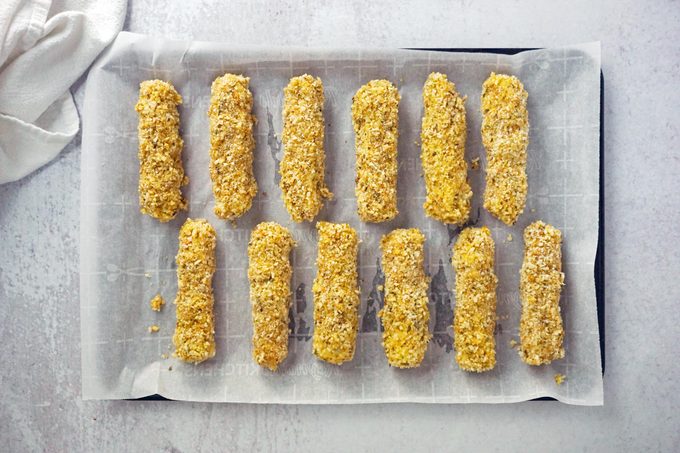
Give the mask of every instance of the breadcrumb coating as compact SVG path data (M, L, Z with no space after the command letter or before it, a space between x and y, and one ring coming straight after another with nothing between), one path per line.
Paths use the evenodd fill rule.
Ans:
M385 286L384 307L379 313L384 327L383 342L386 356L390 365L399 368L410 368L419 366L423 359L431 336L428 328L430 318L427 293L429 280L423 269L425 236L417 229L396 229L382 238L380 247L383 255L382 263L385 276Z
M252 113L253 99L249 86L249 78L232 74L226 74L215 79L212 84L210 106L208 112L210 127L210 174L215 202L214 212L217 217L228 220L237 219L249 210L257 193L257 185L253 172L253 152L255 145L253 130L255 119Z
M313 352L319 359L338 365L351 360L354 356L358 324L358 310L360 304L357 267L357 259L359 239L355 230L347 224L339 224L324 222L317 222L318 238L317 274L313 284L314 308Z
M494 271L495 250L492 235L487 227L480 228L467 228L461 232L454 246L452 260L456 275L455 288L456 299L454 321L454 345L456 353L456 360L462 370L480 372L494 369L496 362L496 357L494 331L496 322L496 290L498 281Z
M248 249L249 261L248 276L250 284L250 297L252 305L253 331L253 359L260 365L275 371L287 356L289 331L289 309L291 301L291 285L292 269L289 257L292 248L296 245L290 232L284 227L274 222L262 222L252 231Z
M176 350L175 355L183 361L198 363L215 356L214 322L213 307L214 303L212 283L215 266L216 233L212 226L204 219L187 219L179 231L179 250L176 257L178 284L178 292L175 300L177 320L173 340Z
M183 141L179 133L180 120L177 105L182 104L182 98L170 83L159 80L151 80L140 83L139 99L135 107L139 117L138 130L139 144L138 157L140 162L138 187L140 211L165 223L174 218L180 210L186 210L186 202L181 192L181 187L189 183L185 175L181 158Z
M165 304L165 300L163 298L160 294L157 294L150 302L150 306L153 311L155 311L159 312Z
M463 224L469 219L472 195L472 191L467 179L467 164L465 160L466 124L465 99L458 94L454 85L445 74L431 72L423 88L424 115L422 120L421 137L422 147L421 156L427 195L424 205L425 214L444 223Z
M356 157L356 184L355 189L359 216L363 222L381 222L393 219L398 214L397 205L397 176L398 172L397 153L397 146L399 131L398 108L400 95L396 87L388 80L373 80L360 88L353 97L352 118L355 135Z
M483 85L481 104L483 118L481 131L483 144L487 152L486 185L484 196L484 207L493 215L508 225L513 225L524 210L527 192L527 175L526 171L529 128L527 105L528 94L517 77L492 73Z
M521 345L519 351L520 356L524 362L530 365L542 365L564 357L565 353L563 346L564 331L559 303L561 289L564 283L564 274L562 273L561 232L554 227L541 221L537 221L528 226L524 232L525 251L523 264L520 273L520 294L522 302L522 312L520 322L520 337Z
M324 99L323 85L321 79L306 74L292 78L284 90L283 135L284 154L280 167L282 196L286 207L293 220L297 222L313 220L322 207L324 199L330 199L333 195L325 184L324 121L323 111Z

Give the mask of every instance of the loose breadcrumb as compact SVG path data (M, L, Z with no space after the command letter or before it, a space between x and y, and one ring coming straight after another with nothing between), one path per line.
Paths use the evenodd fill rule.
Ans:
M557 385L561 385L565 382L566 378L566 376L558 373L559 374L555 374L554 379L554 380Z
M358 325L358 310L360 305L357 266L357 259L359 239L355 230L347 224L337 224L325 222L317 222L318 238L317 274L313 284L314 310L313 353L319 358L333 364L340 364L352 360L354 355Z
M166 358L167 360L169 356L168 355L168 354L162 353L161 356L161 358L165 360Z
M286 207L293 220L299 222L304 220L312 221L323 205L323 199L330 199L333 195L325 184L324 121L323 111L324 99L323 85L321 79L306 74L292 78L284 90L283 135L284 154L280 167L282 196Z
M419 366L423 359L431 336L428 329L429 318L428 297L427 293L429 281L423 270L425 238L419 229L396 229L383 237L380 246L383 255L382 262L385 278L384 308L379 312L384 327L383 342L386 356L390 365L399 368L410 368Z
M467 180L467 164L465 160L466 124L465 99L458 94L454 84L448 80L445 74L431 72L423 88L424 114L422 120L421 136L422 146L421 156L427 195L423 205L426 215L445 223L462 224L469 220L472 192Z
M480 158L478 157L476 157L471 160L471 169L474 170L478 170L480 166Z
M288 354L289 319L289 309L291 301L291 283L292 269L289 256L295 242L287 229L274 222L262 222L252 232L248 248L249 261L248 276L250 284L250 297L252 305L253 331L253 359L260 365L275 371Z
M165 304L165 301L160 294L157 294L150 302L150 306L153 311L155 311L159 312Z
M520 273L520 294L522 302L522 312L520 322L520 335L521 345L519 353L523 361L530 365L546 364L564 357L563 339L564 333L559 303L561 289L564 283L561 260L561 231L541 221L537 221L528 226L524 232L525 251L523 264Z
M359 217L365 222L381 222L393 219L398 214L397 205L397 144L399 132L398 107L400 96L396 87L387 80L373 80L360 88L353 97L352 110L352 118L355 135L356 157L356 184L355 188Z
M516 348L521 344L514 339L511 339L509 343L511 348Z
M484 207L493 215L508 225L513 225L524 210L527 192L527 175L526 170L529 127L527 104L528 95L519 79L513 76L492 73L483 85L481 104L483 118L481 131L483 144L487 152L486 185L484 196Z
M491 233L487 227L480 228L467 228L461 232L454 246L452 259L456 274L455 289L456 299L454 321L454 344L456 352L456 360L462 370L480 372L494 369L496 361L494 330L496 322L496 298L497 278L494 272L494 262L495 258L494 243Z
M157 325L153 325L149 327L148 330L150 333L154 333L158 332L160 328Z
M213 307L214 303L212 283L215 266L216 233L212 226L204 219L187 219L179 231L179 250L176 257L178 284L178 292L175 300L176 310L176 326L173 338L173 343L176 349L175 355L182 360L189 362L198 363L215 356L214 323Z
M140 211L164 222L173 219L180 210L186 209L186 202L181 193L181 187L188 183L188 179L185 175L181 158L183 141L179 133L180 120L177 105L182 103L182 98L170 83L159 80L151 80L140 83L139 99L134 109L139 113L138 131L139 141L138 157L140 162L139 173L139 197Z
M512 234L508 233L507 237L506 235L506 240L507 242L511 242L513 241L513 237Z
M233 220L241 216L251 208L252 202L257 193L257 184L253 174L253 152L255 145L253 130L255 119L252 113L253 97L249 87L249 78L232 74L226 74L215 79L212 84L210 106L208 112L210 127L210 174L215 202L214 212L217 217L228 220Z

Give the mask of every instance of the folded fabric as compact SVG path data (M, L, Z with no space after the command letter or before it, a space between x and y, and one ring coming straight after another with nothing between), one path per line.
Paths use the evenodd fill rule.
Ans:
M96 57L113 39L122 28L128 0L1 0L0 5L0 184L20 179L53 159L73 138L79 130L78 114L69 88L87 69Z

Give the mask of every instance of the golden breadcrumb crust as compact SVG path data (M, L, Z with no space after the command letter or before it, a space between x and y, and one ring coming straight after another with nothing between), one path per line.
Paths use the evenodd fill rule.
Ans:
M373 80L360 88L353 97L352 110L352 118L355 135L356 157L356 184L355 188L359 217L365 222L382 222L392 219L398 214L397 205L397 176L398 172L397 153L397 144L399 132L398 107L400 96L396 87L387 80Z
M138 130L139 144L138 157L140 162L138 187L140 211L163 222L173 219L179 211L186 209L186 202L181 193L181 187L188 183L188 179L185 175L181 158L183 141L179 133L180 120L177 105L182 103L182 98L170 83L159 80L150 80L140 83L139 99L135 107L139 117Z
M360 293L358 284L357 259L359 239L355 230L347 224L339 224L324 222L317 222L318 238L317 274L313 284L314 308L313 352L319 359L338 365L351 360L354 356L358 324L358 312L360 301Z
M291 285L292 269L289 256L295 242L287 229L274 222L262 222L252 231L248 249L249 261L248 276L250 284L250 296L252 307L253 329L253 359L260 365L275 371L287 356L289 331L289 309L291 301Z
M491 233L487 227L480 228L467 228L461 232L454 246L452 260L456 275L455 288L456 299L454 321L454 345L456 353L456 360L462 370L480 372L494 369L496 362L496 357L494 333L496 321L496 298L497 278L494 272L494 264L495 256L494 243Z
M228 220L233 220L241 216L251 208L252 202L257 193L257 184L253 174L253 152L255 145L253 130L255 119L252 113L253 97L249 89L249 78L232 74L226 74L215 79L212 84L210 106L208 112L210 128L210 174L215 202L214 212L217 217Z
M458 94L454 84L448 80L445 74L431 72L423 88L424 115L422 119L421 136L422 149L421 158L427 194L424 206L425 214L444 223L463 224L469 219L472 191L467 180L467 164L465 160L466 124L465 99Z
M528 94L517 77L492 73L483 85L481 104L483 118L481 131L483 144L487 151L486 188L484 194L484 207L493 215L508 225L513 225L524 210L527 192L527 175L526 171L529 128L527 105Z
M522 312L520 322L520 344L519 353L523 361L530 365L546 364L565 356L563 345L564 332L559 303L561 289L564 283L561 259L561 244L562 238L560 230L541 221L537 221L528 226L524 232L525 250L523 264L520 271L520 294L522 302Z
M160 294L157 294L150 302L150 306L153 311L155 311L159 312L165 304L165 300L163 298Z
M380 246L383 255L382 264L385 276L385 288L384 307L379 313L384 327L383 344L388 361L391 366L402 368L410 368L419 366L423 359L431 336L428 328L430 318L427 293L429 280L424 271L424 235L417 229L396 229L383 237Z
M213 307L214 303L212 283L215 266L216 233L212 226L204 219L187 219L179 231L179 250L176 257L178 284L178 292L175 300L177 320L173 340L176 350L175 355L183 361L198 363L215 356L214 322Z
M330 199L333 195L325 184L324 121L323 110L324 98L322 79L305 74L292 78L284 90L283 127L283 136L284 154L280 167L282 196L286 207L293 221L313 220L322 207L324 199Z

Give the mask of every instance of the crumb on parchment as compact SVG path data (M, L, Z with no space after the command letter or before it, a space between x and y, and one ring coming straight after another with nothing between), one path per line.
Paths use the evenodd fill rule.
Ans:
M159 331L160 330L159 326L155 325L151 325L148 329L149 333L155 333Z
M562 385L566 380L566 376L562 374L558 373L554 375L554 380L557 385Z
M478 170L480 166L480 158L478 157L476 157L471 160L471 169L474 170Z
M165 305L165 301L161 295L157 294L150 302L150 306L153 311L160 312L164 305Z
M513 241L513 237L512 234L508 233L507 238L506 236L506 240L507 242L511 242Z

